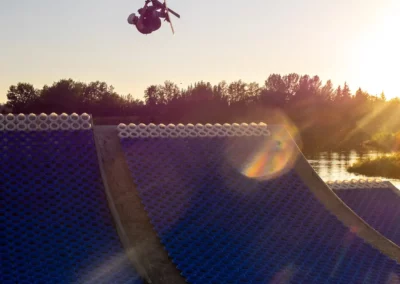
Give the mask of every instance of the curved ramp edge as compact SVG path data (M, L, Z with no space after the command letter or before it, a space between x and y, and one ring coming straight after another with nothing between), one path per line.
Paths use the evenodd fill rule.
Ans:
M150 222L149 218L142 204L131 176L120 143L117 132L116 126L94 126L94 133L99 160L101 170L104 184L112 213L118 228L118 233L131 261L141 276L150 283L186 283L175 266L169 258Z
M378 232L367 223L360 217L338 197L330 187L325 183L308 162L299 148L299 155L295 166L295 170L309 188L324 206L346 226L352 230L361 238L366 242L400 264L400 247Z

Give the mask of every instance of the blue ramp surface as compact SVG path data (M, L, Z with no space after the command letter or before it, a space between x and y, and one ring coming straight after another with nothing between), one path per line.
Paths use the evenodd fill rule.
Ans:
M353 231L346 227L319 202L293 169L267 180L253 179L249 173L274 159L274 153L264 145L270 145L269 136L249 136L181 137L175 133L167 135L162 127L164 138L149 136L158 136L153 126L148 134L142 125L142 130L133 133L123 132L119 135L133 178L152 223L168 253L189 283L389 283L400 276L400 265L365 243ZM190 136L196 136L192 128ZM274 163L280 164L281 160L277 159ZM197 136L205 136L203 132Z
M2 270L0 277L0 284L42 283L56 284L63 283L142 283L125 255L119 240L108 206L98 165L92 130L78 130L76 131L0 131L0 179L1 191L0 208L1 228L0 233Z
M348 189L339 189L334 191L353 211L367 222L376 230L389 239L398 245L400 245L400 197L389 184L387 187L375 188L363 187Z

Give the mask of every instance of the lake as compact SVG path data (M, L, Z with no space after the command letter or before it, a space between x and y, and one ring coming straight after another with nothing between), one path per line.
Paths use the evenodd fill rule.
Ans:
M322 152L309 154L305 153L305 155L308 161L314 169L325 182L332 181L340 180L363 179L371 179L371 177L367 177L363 175L354 174L347 172L346 168L355 162L360 158L362 159L369 158L374 158L380 155L381 153L377 151L366 151L362 152L356 151L343 151L341 152ZM377 176L373 178L390 181L398 188L400 189L400 180L396 179L389 179Z

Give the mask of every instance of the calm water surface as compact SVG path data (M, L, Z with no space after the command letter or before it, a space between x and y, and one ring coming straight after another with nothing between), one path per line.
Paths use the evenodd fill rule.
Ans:
M347 172L346 168L355 162L360 158L362 159L369 158L374 158L382 154L376 151L368 151L364 152L352 151L343 151L341 152L323 152L311 154L305 154L306 157L311 165L320 176L326 182L330 181L360 179L371 179L371 177L367 177L363 175L354 174ZM396 179L389 179L377 176L372 178L391 181L396 187L400 189L400 180Z

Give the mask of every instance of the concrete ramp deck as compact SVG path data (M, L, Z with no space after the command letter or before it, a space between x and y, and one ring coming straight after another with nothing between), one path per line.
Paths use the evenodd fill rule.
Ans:
M132 125L128 127L120 126L121 143L136 190L150 221L169 256L187 282L192 283L398 283L400 275L400 248L377 232L353 212L318 176L302 155L293 140L282 127L270 127L267 131L264 125L242 125L239 131L236 125L196 126L179 126Z
M17 117L8 116L6 121L0 119L0 221L0 263L1 268L0 283L7 284L37 283L50 284L76 283L93 284L103 283L136 284L142 283L132 264L128 260L118 237L114 222L109 209L100 173L93 134L90 124L90 117L73 115L32 116L26 117L21 115Z

